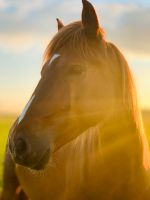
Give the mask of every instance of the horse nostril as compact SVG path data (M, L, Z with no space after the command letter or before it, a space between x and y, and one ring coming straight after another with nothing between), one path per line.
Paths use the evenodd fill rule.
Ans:
M25 141L25 140L22 139L22 138L18 138L20 139L17 139L15 146L15 151L16 155L20 155L21 156L26 154L27 152L27 145Z

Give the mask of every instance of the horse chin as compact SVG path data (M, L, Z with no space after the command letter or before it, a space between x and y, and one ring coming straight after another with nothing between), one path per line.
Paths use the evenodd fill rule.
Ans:
M41 158L38 162L30 167L28 167L34 170L43 170L47 164L49 160L50 154L50 150L49 148L46 152Z

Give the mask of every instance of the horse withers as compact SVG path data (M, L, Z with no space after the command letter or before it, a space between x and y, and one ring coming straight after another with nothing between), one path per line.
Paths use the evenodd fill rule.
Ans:
M45 52L44 61L44 65L41 72L41 78L37 86L25 108L14 124L10 131L5 159L3 192L2 190L1 200L23 199L40 200L83 200L92 199L96 200L100 199L105 200L148 200L150 197L150 180L149 175L150 161L148 145L143 129L139 109L137 105L134 84L130 70L125 59L115 45L106 41L104 36L104 32L99 23L94 7L86 0L82 0L83 4L82 20L65 26L58 18L58 32L49 44Z

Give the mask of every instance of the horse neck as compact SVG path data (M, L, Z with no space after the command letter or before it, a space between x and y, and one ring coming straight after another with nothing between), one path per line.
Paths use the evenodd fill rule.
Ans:
M135 125L129 117L125 114L118 117L118 115L114 116L114 115L103 123L101 123L95 126L90 128L68 144L64 147L64 151L66 149L68 158L67 163L69 164L69 168L76 171L78 168L79 174L85 173L85 171L91 172L95 168L100 168L111 169L111 165L113 167L117 169L120 164L122 158L126 158L125 163L129 163L130 157L134 158L135 154L141 152L136 152L138 148L137 149L138 143L138 135L135 134ZM132 152L133 156L129 154Z
M131 115L124 112L118 115L114 115L108 119L104 122L90 128L75 139L62 148L58 153L62 159L62 163L65 164L66 183L68 186L68 190L72 190L69 188L77 188L81 186L83 187L93 194L97 192L103 194L104 192L108 192L108 186L111 185L110 193L110 197L122 191L126 188L129 190L126 199L133 199L128 197L136 194L138 190L144 189L148 184L146 180L145 170L143 166L142 159L142 152L141 143L139 137L139 133L135 122Z
M117 142L126 138L129 136L130 136L129 141L134 135L137 139L138 138L138 134L135 135L135 132L136 134L138 130L137 129L136 123L135 121L129 112L119 111L121 112L118 112L114 113L104 120L104 122L100 124L101 140L107 144L108 142L112 143L116 141Z
M141 143L139 138L139 134L137 129L136 124L132 118L129 113L122 112L118 115L114 115L109 118L102 123L98 124L94 127L90 128L68 144L67 144L65 148L68 153L69 148L68 160L69 164L74 163L75 168L79 168L80 174L86 167L90 171L96 164L99 167L103 166L111 170L110 163L117 169L120 165L121 162L127 163L131 163L138 164L142 165L142 152ZM131 166L126 166L127 168ZM71 161L74 160L74 162Z
M105 121L103 125L100 129L101 134L100 135L102 147L104 153L108 154L108 156L112 153L113 153L117 155L117 159L119 159L119 156L118 158L119 155L121 160L124 155L124 159L128 159L127 161L136 159L136 162L142 163L142 150L140 138L140 130L137 126L137 124L135 120L132 115L128 112L123 112L123 111L119 113L116 113L110 117L107 121Z

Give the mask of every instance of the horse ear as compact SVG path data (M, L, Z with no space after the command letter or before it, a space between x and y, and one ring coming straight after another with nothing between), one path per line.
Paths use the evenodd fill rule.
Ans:
M92 37L96 37L98 35L99 29L99 23L97 15L95 10L92 4L86 0L82 0L83 5L82 18L82 23L85 30L88 36Z
M57 19L58 29L59 30L65 26L63 24L57 17L56 21Z

